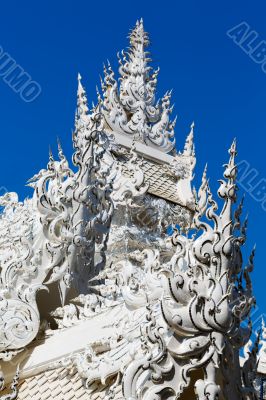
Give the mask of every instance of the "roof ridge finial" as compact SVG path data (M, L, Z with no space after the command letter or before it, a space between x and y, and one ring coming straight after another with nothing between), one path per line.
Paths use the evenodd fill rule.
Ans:
M224 234L231 235L234 228L233 215L232 216L233 209L233 205L237 199L237 190L238 190L236 182L237 174L237 166L235 160L237 154L236 147L236 139L234 139L232 143L228 152L230 156L228 162L224 166L224 171L223 175L224 179L218 180L220 186L217 192L220 198L224 199L224 205L220 217L223 221L225 227ZM244 230L246 229L244 226Z
M60 160L62 160L60 161L65 160L65 156L64 155L63 150L60 139L57 135L57 140L58 154Z
M79 129L80 119L81 119L88 115L89 111L87 98L85 89L84 88L81 81L82 78L80 73L79 72L77 77L78 81L77 98L77 105L75 119L75 126L77 131Z
M235 160L237 153L236 138L234 138L229 150L228 151L228 152L230 156L229 160L227 164L225 164L224 178L225 178L228 180L229 184L234 185L236 189L235 181L236 183L237 173L237 166Z
M191 124L190 129L190 131L186 139L184 148L183 155L188 156L195 156L195 152L194 137L194 129L195 125L194 120Z
M53 155L51 146L49 144L49 161L53 162L54 160L54 156Z
M129 37L130 41L130 43L136 50L138 47L138 45L142 45L143 46L142 50L149 45L149 39L148 34L144 29L143 19L141 18L141 19L136 21L136 25L135 26L130 33Z
M129 135L134 135L134 138L148 146L151 146L159 149L166 153L175 154L175 141L174 134L175 120L171 122L170 117L173 107L171 107L171 91L167 91L162 100L156 102L156 91L159 69L154 69L150 64L151 60L146 48L149 44L149 38L143 27L143 19L137 20L135 26L131 31L129 35L130 45L127 52L121 51L121 58L118 54L119 68L119 79L117 80L108 61L108 67L104 67L104 77L101 81L102 93L102 109L107 123L114 132ZM191 157L191 162L194 162Z
M204 214L206 210L208 202L208 183L207 170L208 164L206 163L203 171L201 180L201 184L198 191L197 196L197 211L200 216Z
M82 82L82 78L80 73L79 72L77 78L78 82L78 86L77 93L78 99L79 97L82 98L84 96L85 90L83 86L81 80Z
M49 144L49 161L47 166L48 170L54 170L55 161L52 150L51 146Z

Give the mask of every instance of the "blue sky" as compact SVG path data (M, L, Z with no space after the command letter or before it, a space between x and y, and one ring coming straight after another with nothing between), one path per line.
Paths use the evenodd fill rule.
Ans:
M227 150L235 136L238 141L239 161L244 160L257 172L257 180L266 178L265 156L266 112L266 75L259 64L254 62L225 32L244 20L258 35L259 40L266 40L265 2L222 1L165 1L161 3L137 0L133 2L119 1L52 1L38 2L32 1L3 2L1 6L0 43L4 51L8 52L42 88L41 95L32 103L26 103L0 78L0 130L1 134L0 185L11 191L17 191L21 199L30 193L30 189L25 187L26 180L47 164L49 144L56 150L56 136L60 137L66 153L71 155L71 139L76 101L77 73L81 73L86 88L89 101L96 100L95 87L99 82L103 62L109 59L114 68L117 64L116 53L128 45L127 37L129 29L133 27L138 18L143 17L146 30L150 33L152 58L155 66L160 65L158 95L173 87L173 100L178 118L176 128L177 147L182 150L191 122L195 120L196 148L197 155L196 184L207 160L213 192L217 187L217 180L222 176L222 164L228 160ZM266 214L260 202L256 201L247 192L245 210L249 213L248 250L257 242L256 266L253 276L254 287L261 313L266 311L264 300L264 289L266 278L266 266L264 261Z

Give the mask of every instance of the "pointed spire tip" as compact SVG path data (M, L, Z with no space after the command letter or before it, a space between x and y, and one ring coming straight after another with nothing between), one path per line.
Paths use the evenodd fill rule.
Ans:
M49 146L49 157L50 161L54 161L54 159L52 149L50 145Z

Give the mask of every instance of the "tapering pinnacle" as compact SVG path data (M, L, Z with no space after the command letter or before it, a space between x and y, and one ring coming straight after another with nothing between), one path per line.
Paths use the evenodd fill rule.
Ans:
M78 81L77 100L77 116L85 115L88 114L89 109L88 108L87 102L87 98L85 90L82 85L81 80L81 76L78 72Z
M174 149L175 145L174 133L175 121L170 121L170 116L172 109L170 102L171 92L167 92L165 96L159 101L155 101L156 89L159 69L155 70L149 65L150 59L145 49L149 43L148 34L145 32L142 19L136 23L129 36L130 42L130 47L128 52L121 52L121 56L118 54L120 79L119 84L115 78L114 73L110 65L104 68L104 78L101 84L103 93L102 110L105 119L108 125L114 132L125 135L129 135L136 140L156 148L167 153L171 152L175 153Z
M130 46L128 54L128 60L123 54L125 62L121 65L120 71L122 76L125 75L141 76L143 80L140 84L145 85L149 82L150 79L149 74L150 68L148 64L150 60L147 56L145 49L149 44L148 34L144 31L143 20L137 21L136 25L131 32L129 36L130 42ZM144 85L142 89L144 90Z
M147 33L145 32L143 23L143 19L141 17L140 21L137 20L135 28L131 31L129 38L130 38L130 43L134 48L137 44L141 44L143 47L147 47L149 44L149 38Z
M62 147L61 143L59 138L57 137L58 153L59 158L61 161L66 160Z
M230 158L225 170L224 175L224 177L228 179L228 181L232 184L236 181L237 173L237 165L236 167L235 159L237 154L236 145L236 139L234 139L229 150Z
M183 154L187 156L194 156L195 154L194 137L194 126L195 126L194 122L192 122L191 127L190 133L188 135L186 140Z
M48 168L49 170L53 170L54 168L54 157L52 151L51 146L49 146L49 157Z
M51 146L49 146L49 160L50 162L54 162L54 159L52 151Z

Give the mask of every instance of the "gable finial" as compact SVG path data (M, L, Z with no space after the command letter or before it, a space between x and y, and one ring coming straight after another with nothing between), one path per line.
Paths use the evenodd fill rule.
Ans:
M88 108L86 92L81 82L81 78L82 80L80 73L78 73L78 80L77 99L77 116L89 114L88 113L89 109Z
M190 128L191 128L186 140L184 148L183 155L188 156L195 156L195 152L194 137L194 128L195 124L194 121L193 121Z

